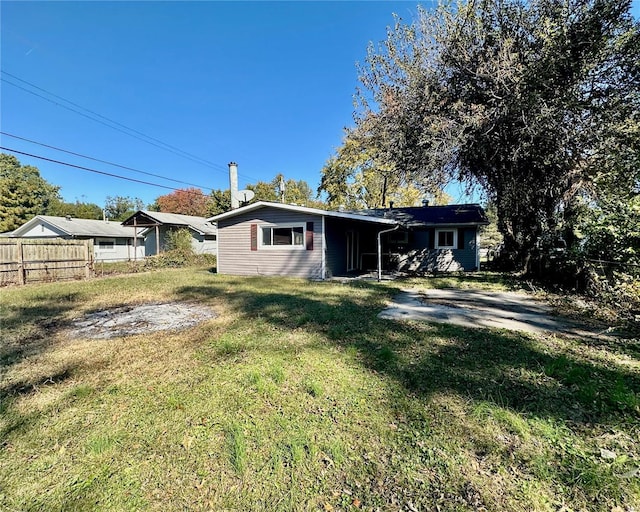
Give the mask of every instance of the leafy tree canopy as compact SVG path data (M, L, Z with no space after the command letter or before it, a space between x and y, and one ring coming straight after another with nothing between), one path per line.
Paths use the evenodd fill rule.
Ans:
M305 180L285 179L282 174L277 174L271 182L259 182L254 185L247 185L247 189L254 191L255 196L252 202L263 201L280 202L283 198L285 203L313 207L324 207L324 203L314 198L313 192L311 188Z
M359 109L351 140L355 141L359 155L365 153L381 176L389 168L418 186L434 190L455 179L480 185L494 205L507 252L513 253L515 262L525 266L539 239L561 229L574 229L573 206L577 197L586 196L596 201L603 188L629 190L638 184L638 113L640 109L640 25L631 17L629 0L483 0L441 5L432 11L419 9L416 21L407 25L399 17L388 31L387 39L378 46L370 46L366 62L360 67L362 88L358 92Z
M373 141L365 137L360 137L357 130L347 130L343 144L327 162L321 171L322 175L318 193L326 193L329 206L335 209L342 206L352 209L383 207L392 201L397 206L418 206L425 196L431 196L434 202L443 202L445 197L440 189L415 182L410 174L399 170L393 163L378 157L376 148L370 145Z
M132 198L128 196L107 196L105 202L105 215L109 220L118 221L123 221L136 212L144 208L144 202L138 198Z
M0 157L0 232L10 231L16 229L36 215L45 214L49 205L52 201L59 200L59 187L52 185L42 178L38 169L32 166L23 166L15 156L2 153Z
M47 208L46 214L56 216L69 216L82 219L93 219L98 220L103 218L103 210L99 205L92 203L81 202L77 200L73 203L66 202L58 198L54 198L49 204Z
M192 187L191 188L181 189L175 191L169 194L161 196L156 199L156 203L158 207L158 211L163 212L197 216L205 217L208 215L210 207L210 197L204 194L202 190L198 188Z
M213 216L231 210L231 199L230 190L228 189L224 190L219 189L211 191L210 197L208 215Z

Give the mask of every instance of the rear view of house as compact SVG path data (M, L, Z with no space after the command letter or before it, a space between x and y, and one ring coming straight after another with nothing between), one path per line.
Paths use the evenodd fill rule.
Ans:
M148 256L161 253L166 249L168 232L179 229L187 229L191 235L191 244L193 251L197 254L215 254L217 247L217 231L216 226L203 217L169 213L140 210L122 222L122 225L141 233L144 237L145 251Z
M246 275L278 275L319 279L379 269L419 272L474 270L479 267L479 254L478 227L488 223L480 205L465 205L349 211L330 211L278 203L259 202L209 218L218 224L218 271L225 274Z
M140 233L135 234L132 228L122 226L119 222L101 220L83 219L42 215L38 215L33 218L12 232L9 236L25 238L51 238L85 240L92 239L94 243L94 256L96 261L125 261L145 258L145 253L143 239Z

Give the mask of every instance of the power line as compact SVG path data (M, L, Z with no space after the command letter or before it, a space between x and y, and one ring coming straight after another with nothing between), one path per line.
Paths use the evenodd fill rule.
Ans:
M146 134L109 118L53 93L32 83L22 79L2 69L2 73L29 86L76 107L92 115L102 119L116 126L112 126L108 124L69 107L52 100L4 79L2 81L53 103L116 130L141 140L150 144L201 164L221 170L226 171L225 167L192 154ZM124 128L127 132L115 127L117 126ZM128 131L141 136L142 137L135 136Z
M53 100L1 77L0 80L6 83L58 106L59 106L105 126L158 148L167 151L194 162L226 173L227 167L210 161L176 147L116 121L71 101L23 79L4 70L1 70L2 74L10 77L20 82L89 113L90 115ZM240 176L250 181L261 181L254 177L239 173Z
M73 112L112 129L156 147L170 152L199 164L202 165L210 166L188 156L183 155L166 147L160 145L129 132L107 123L56 101L29 90L19 85L13 83L3 78L0 78L1 81L20 89L26 92L41 98L49 102Z
M66 102L94 115L105 119L111 123L121 126L130 131L126 131L75 109L44 96L12 82L4 78L0 78L1 81L53 104L75 113L102 125L139 140L148 144L164 150L186 159L202 165L226 172L226 167L214 163L182 150L166 143L145 134L102 115L85 108L73 102L35 85L6 71L2 70L2 73L54 97ZM238 175L250 181L261 181L255 177L240 173ZM157 140L159 144L151 141ZM142 137L134 134L139 133Z
M174 179L160 175L129 167L104 160L99 159L64 149L15 135L4 131L0 131L0 134L20 140L52 149L69 154L116 167L146 175L163 179L174 182L209 190L213 190L213 188Z
M1 69L2 73L31 87L61 100L82 110L91 114L91 116L53 100L3 78L0 78L0 80L6 83L51 103L83 116L93 121L154 146L200 164L227 173L227 168L223 165L215 163L183 150L116 121L105 116L99 113L86 108L74 102L47 90L8 72ZM241 173L238 175L250 181L261 181L257 178ZM95 118L97 117L105 119L108 123Z
M85 171L134 182L161 188L174 191L181 190L176 188L160 184L128 177L115 174L69 163L25 152L6 147L0 146L0 149L14 153L66 166Z

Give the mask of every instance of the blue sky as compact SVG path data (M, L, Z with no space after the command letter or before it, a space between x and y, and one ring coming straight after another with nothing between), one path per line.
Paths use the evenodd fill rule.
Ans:
M95 118L79 106L214 164L205 166L122 133L2 81L2 131L92 157L209 188L228 188L227 162L235 161L239 164L240 186L271 179L279 172L292 179L304 179L315 189L318 185L323 164L341 142L342 128L352 124L353 96L357 82L356 62L364 59L368 42L383 40L394 11L409 20L417 4L411 2L9 2L1 2L2 61L3 79ZM37 166L45 179L59 186L66 201L83 200L102 205L107 195L134 195L149 203L169 190L119 180L16 154L22 163ZM177 188L188 186L97 163L2 135L2 146L41 156ZM77 104L71 106L50 93Z
M384 40L386 27L393 23L392 12L410 21L416 10L416 1L330 2L0 2L2 79L0 93L2 131L38 142L202 187L205 191L228 188L227 162L238 161L241 188L248 184L272 179L277 173L318 186L322 166L341 141L344 126L353 125L353 94L358 83L355 63L364 59L368 43ZM141 198L146 204L171 190L117 179L17 154L22 163L37 166L46 180L60 186L65 201L81 200L103 205L106 196L125 195ZM189 186L107 165L2 135L0 145L28 153L175 188ZM460 190L449 190L455 201L465 200ZM97 119L120 130L115 130L89 118ZM171 151L162 150L163 143L171 145ZM638 17L639 5L635 0L634 13ZM152 136L154 145L141 141ZM74 113L60 104L85 114Z

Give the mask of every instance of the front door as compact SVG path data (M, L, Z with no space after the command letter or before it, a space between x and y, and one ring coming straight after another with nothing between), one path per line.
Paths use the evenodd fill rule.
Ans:
M359 238L359 234L355 231L346 231L347 261L347 271L352 271L357 270L358 266Z

